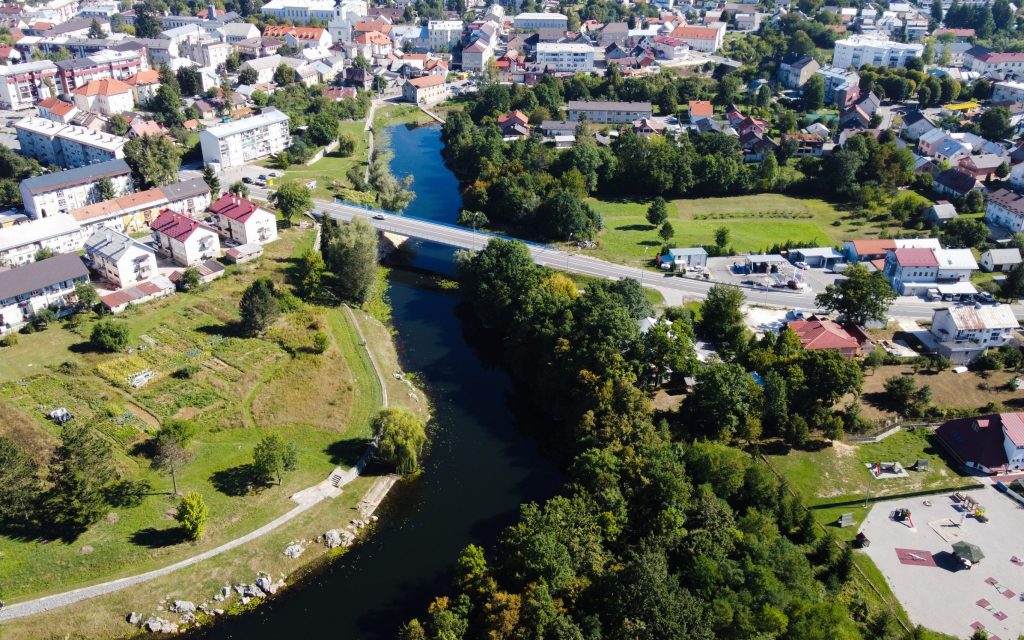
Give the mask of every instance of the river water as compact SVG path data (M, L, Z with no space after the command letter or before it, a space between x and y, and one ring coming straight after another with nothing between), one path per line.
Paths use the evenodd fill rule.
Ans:
M561 476L539 452L532 439L519 431L507 403L512 384L506 374L469 343L457 311L458 295L416 285L415 279L396 271L390 282L389 293L403 368L421 374L434 407L435 428L422 475L414 481L397 487L383 504L377 530L364 542L308 580L282 593L252 614L225 620L193 637L215 639L291 638L302 632L346 640L395 638L398 626L408 618L422 614L432 597L449 590L452 565L459 551L470 543L491 545L502 528L514 521L521 503L550 497L561 485ZM396 176L413 175L416 198L407 210L409 214L452 223L461 205L457 182L441 161L439 127L408 129L403 126L390 130L395 155L391 167ZM451 249L417 244L415 267L451 271Z

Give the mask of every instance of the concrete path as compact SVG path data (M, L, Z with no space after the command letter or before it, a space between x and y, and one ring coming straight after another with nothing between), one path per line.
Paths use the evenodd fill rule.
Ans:
M290 498L299 505L268 523L247 534L207 551L155 570L86 587L5 606L0 611L0 622L23 617L55 609L147 582L230 551L277 529L326 499L341 495L341 488L359 477L376 452L377 442L372 442L354 467L342 472L336 468L328 479L295 493ZM387 390L383 376L365 339L354 313L346 306L347 311L355 327L358 336L371 362L381 388L383 406L388 407Z

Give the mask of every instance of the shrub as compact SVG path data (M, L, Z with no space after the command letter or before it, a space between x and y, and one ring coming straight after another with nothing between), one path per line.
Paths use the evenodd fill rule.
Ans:
M209 517L209 510L199 493L193 491L183 497L179 506L175 517L185 531L190 540L196 540L201 537Z
M18 342L17 334L11 333L0 338L0 347L10 347L15 346Z
M318 331L313 337L313 351L318 354L324 353L328 348L330 343L328 335L322 331Z
M101 349L110 352L115 352L122 351L127 348L129 341L129 334L127 326L110 321L102 321L94 325L91 333L90 340L92 344Z

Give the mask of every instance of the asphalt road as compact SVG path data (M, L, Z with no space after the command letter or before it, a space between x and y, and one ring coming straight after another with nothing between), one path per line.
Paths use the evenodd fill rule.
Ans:
M538 264L578 274L611 279L634 278L645 286L661 290L668 300L683 298L703 298L716 282L672 276L609 262L546 245L526 243ZM459 248L477 250L482 249L495 234L487 233L402 215L383 213L383 219L373 219L379 212L355 206L316 200L316 210L342 221L348 221L356 217L362 217L379 230ZM749 303L815 310L814 293L789 290L741 287ZM947 303L928 302L921 299L901 297L890 307L890 317L930 320L935 309L951 305ZM1016 304L1014 308L1018 318L1024 318L1024 307ZM268 195L264 189L253 189L254 195L264 196Z

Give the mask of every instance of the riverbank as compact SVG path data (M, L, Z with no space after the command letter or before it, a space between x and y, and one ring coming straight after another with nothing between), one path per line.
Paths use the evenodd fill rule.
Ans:
M180 616L166 612L170 602L180 600L222 609L228 614L237 613L258 605L258 599L241 606L239 596L222 602L213 599L225 585L252 584L260 573L289 584L316 569L320 562L343 551L330 549L317 539L332 529L343 530L354 520L366 522L396 480L383 469L372 467L342 490L341 496L320 502L288 523L258 539L218 556L140 585L30 617L5 622L0 628L5 639L38 638L53 632L75 629L77 634L89 638L121 637L138 631L125 620L129 612L138 612L144 622L152 614L175 622ZM398 357L388 329L363 311L337 308L328 312L332 330L336 337L343 331L355 336L343 349L361 383L382 384L392 406L403 406L424 416L428 413L425 397L409 383L398 367ZM365 449L367 441L345 445L354 451L327 451L330 455L344 457ZM284 549L296 541L304 550L298 558L284 555ZM374 363L379 363L380 377L372 371ZM360 527L357 533L361 538L368 529Z

